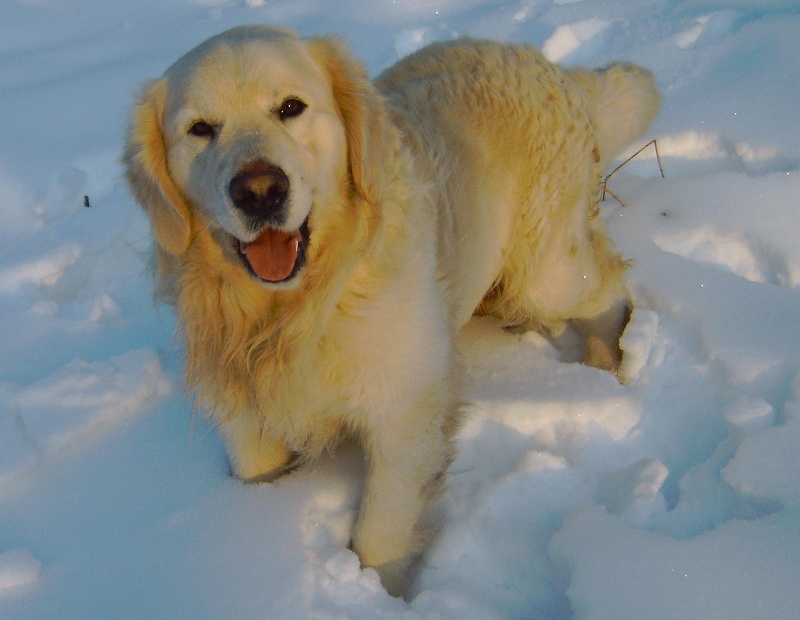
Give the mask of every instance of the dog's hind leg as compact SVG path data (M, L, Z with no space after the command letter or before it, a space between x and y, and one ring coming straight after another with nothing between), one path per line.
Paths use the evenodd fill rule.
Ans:
M599 215L588 212L586 205L590 203L588 191L576 192L578 199L566 203L565 212L572 214L560 227L552 227L547 235L527 235L524 226L517 226L517 239L512 243L497 286L484 300L480 311L499 317L506 325L534 325L552 334L557 333L571 321L586 339L583 360L586 364L616 373L622 358L618 342L629 317L630 305L625 279L627 264L615 250Z
M617 374L622 357L622 352L619 345L620 338L630 317L631 309L630 303L623 299L618 299L607 311L589 319L580 319L575 321L577 328L585 337L585 347L583 362L588 365Z

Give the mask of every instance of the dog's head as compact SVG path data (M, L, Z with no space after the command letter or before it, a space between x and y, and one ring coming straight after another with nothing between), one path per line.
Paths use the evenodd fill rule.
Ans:
M316 222L324 221L326 212L357 194L367 203L375 203L382 190L382 105L363 68L352 60L341 42L328 39L301 40L294 33L269 27L252 26L233 29L206 41L170 66L162 78L147 85L134 109L125 155L127 177L136 198L149 213L156 242L162 251L178 257L187 252L200 230L214 238L227 261L236 263L269 288L294 288L313 253Z

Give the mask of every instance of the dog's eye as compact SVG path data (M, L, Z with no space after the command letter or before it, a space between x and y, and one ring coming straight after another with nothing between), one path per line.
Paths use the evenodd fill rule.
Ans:
M205 121L196 121L189 127L189 134L197 137L213 139L216 135L217 131L217 127Z
M278 112L280 119L284 120L298 116L307 108L307 104L296 98L289 98L282 104Z

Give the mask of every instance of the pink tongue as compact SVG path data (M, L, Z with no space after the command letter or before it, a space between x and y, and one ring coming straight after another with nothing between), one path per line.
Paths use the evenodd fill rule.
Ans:
M299 245L301 238L299 229L288 233L272 229L267 229L253 242L242 246L243 250L252 269L259 277L266 281L277 282L285 279L292 273L297 259Z

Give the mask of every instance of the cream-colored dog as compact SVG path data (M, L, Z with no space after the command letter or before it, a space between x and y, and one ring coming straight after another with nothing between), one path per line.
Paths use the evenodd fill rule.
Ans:
M375 567L389 591L400 594L431 527L430 503L442 489L460 404L454 343L461 327L475 312L497 316L507 325L523 324L554 332L571 320L587 335L585 362L614 371L620 361L618 339L626 319L625 263L613 250L598 214L598 187L604 167L647 128L660 101L650 73L627 64L598 71L560 69L529 46L465 40L434 44L402 60L372 83L339 41L323 38L304 40L282 29L252 26L230 30L199 45L146 87L134 110L125 157L129 185L152 220L159 289L176 307L185 339L188 383L211 412L224 437L236 475L247 481L271 480L296 462L315 457L344 429L362 438L369 474L351 544L365 565Z

